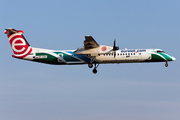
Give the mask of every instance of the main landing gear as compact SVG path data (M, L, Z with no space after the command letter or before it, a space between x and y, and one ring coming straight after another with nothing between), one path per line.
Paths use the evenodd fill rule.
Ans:
M90 62L88 65L89 68L92 68L93 66L92 62L91 64Z
M98 63L97 67L95 62L94 66L95 65L93 70L92 71L95 75L97 72L97 68L99 65ZM92 68L93 66L92 62L91 64L90 62L88 65L89 68Z
M168 67L168 62L166 61L165 67Z

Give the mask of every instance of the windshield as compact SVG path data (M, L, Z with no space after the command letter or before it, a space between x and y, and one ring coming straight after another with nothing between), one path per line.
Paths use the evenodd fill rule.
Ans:
M165 52L161 50L157 50L157 53L165 53Z

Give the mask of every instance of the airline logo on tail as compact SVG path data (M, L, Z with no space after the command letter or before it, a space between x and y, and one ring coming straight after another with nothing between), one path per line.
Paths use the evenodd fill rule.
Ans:
M32 49L23 36L23 35L21 34L25 32L19 30L19 31L12 29L6 29L5 34L7 34L9 41L11 45L12 49L14 53L13 57L19 58L23 58L25 57L32 52Z

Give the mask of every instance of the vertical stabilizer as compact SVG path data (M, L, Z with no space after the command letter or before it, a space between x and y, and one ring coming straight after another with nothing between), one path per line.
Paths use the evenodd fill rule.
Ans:
M24 31L20 30L16 30L12 28L8 29L5 30L5 35L6 33L9 40L11 46L14 53L13 57L19 58L22 59L26 58L28 55L29 54L31 54L33 50L32 49L28 42L26 40L23 35Z

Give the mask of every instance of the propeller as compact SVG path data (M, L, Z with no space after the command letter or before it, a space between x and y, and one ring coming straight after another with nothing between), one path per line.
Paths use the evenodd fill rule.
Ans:
M114 43L112 51L113 49L114 53L114 59L116 55L116 50L119 50L119 46L116 46L116 39L114 39Z

